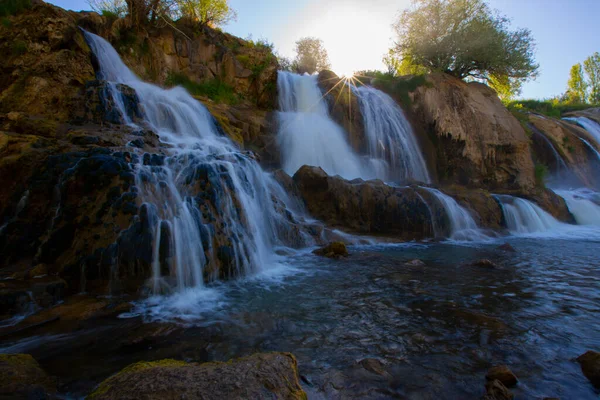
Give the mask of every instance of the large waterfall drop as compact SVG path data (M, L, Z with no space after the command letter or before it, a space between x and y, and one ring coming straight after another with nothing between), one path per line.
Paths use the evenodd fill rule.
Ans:
M292 226L290 213L278 212L290 205L290 200L271 176L263 172L251 155L243 153L227 138L219 134L214 121L207 109L180 87L167 90L142 81L124 64L112 46L100 36L85 32L85 36L99 63L98 78L108 81L116 106L120 109L124 123L131 123L116 84L124 84L134 89L143 110L143 123L159 135L161 142L171 145L168 157L146 154L135 167L138 194L144 203L142 207L153 232L153 270L154 292L161 292L164 286L179 289L202 286L204 281L223 276L237 276L249 274L271 264L274 258L272 248L280 243L281 238L293 235L284 231ZM213 248L213 238L218 238L219 248ZM217 259L221 262L221 270L213 265Z
M280 147L283 169L292 176L302 165L319 166L330 175L339 175L347 179L362 178L366 179L375 178L376 174L371 171L355 153L347 141L344 129L331 119L326 103L318 86L316 76L294 74L289 72L279 71L278 76L279 108L278 119L279 124L278 141Z
M520 234L546 232L559 228L564 225L538 206L530 201L520 198L508 195L494 195L501 205L506 223L507 227L512 234Z
M411 126L400 107L390 96L379 90L369 86L361 86L354 89L359 101L365 127L365 133L368 149L368 154L371 159L385 161L387 167L385 173L381 178L388 181L401 181L414 180L429 183L430 179L427 167Z
M582 188L575 190L554 190L555 193L562 197L565 201L569 210L579 225L593 225L600 226L600 193L589 190L589 189Z
M574 122L582 127L591 135L598 146L600 146L600 124L588 118L584 117L567 117L562 119Z

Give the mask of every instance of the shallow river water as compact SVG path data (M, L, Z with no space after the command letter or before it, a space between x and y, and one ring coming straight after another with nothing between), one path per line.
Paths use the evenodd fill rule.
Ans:
M284 258L279 266L251 279L217 285L206 289L182 293L170 298L154 298L136 305L131 312L92 326L79 326L1 342L2 351L31 352L50 373L61 377L62 389L76 397L87 393L97 382L132 362L170 357L192 361L225 360L261 351L289 351L297 357L303 386L311 398L385 398L436 399L479 398L484 394L485 372L492 364L508 364L520 380L513 392L519 398L595 399L600 395L584 377L575 358L589 349L600 350L600 235L586 233L576 238L506 238L517 251L513 253L497 249L503 241L478 244L438 243L350 246L351 257L339 260L320 259L306 251ZM482 258L495 262L497 269L471 265ZM422 259L424 266L405 265L412 259Z

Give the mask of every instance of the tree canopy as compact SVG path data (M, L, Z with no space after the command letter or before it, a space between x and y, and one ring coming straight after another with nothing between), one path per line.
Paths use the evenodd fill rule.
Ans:
M567 102L572 103L585 103L586 97L587 85L584 78L582 65L578 63L572 66L570 72L568 83L568 87L566 95Z
M587 86L589 87L588 102L592 104L600 104L600 53L596 52L587 58L584 62L584 70L587 76Z
M294 68L300 73L307 73L312 74L322 70L331 68L331 67L327 52L321 39L310 37L306 37L299 39L296 43L296 57L292 63Z
M431 71L441 71L459 78L483 81L496 88L499 93L513 94L518 93L523 82L537 76L539 66L535 63L534 56L535 44L530 31L526 29L511 30L509 19L491 10L483 0L414 0L411 8L403 12L394 26L399 39L392 51L403 66L416 65Z

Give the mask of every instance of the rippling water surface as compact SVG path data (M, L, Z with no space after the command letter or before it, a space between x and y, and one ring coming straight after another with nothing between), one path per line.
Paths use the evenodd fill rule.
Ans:
M312 398L407 398L411 399L478 398L484 393L485 372L492 364L507 363L521 381L513 391L520 398L555 397L585 399L598 398L599 392L585 379L574 359L588 349L600 350L600 241L589 236L575 240L528 238L509 238L516 254L496 249L499 243L471 244L434 243L350 247L351 256L341 260L321 259L305 251L284 259L267 275L197 291L191 290L170 298L154 298L140 304L118 321L108 321L103 327L5 342L2 350L27 351L38 357L44 367L65 378L65 388L76 395L125 365L138 360L171 357L197 361L225 360L259 351L289 351L297 356L303 386ZM484 258L492 260L499 268L473 267L472 262ZM413 258L422 260L426 266L404 265Z

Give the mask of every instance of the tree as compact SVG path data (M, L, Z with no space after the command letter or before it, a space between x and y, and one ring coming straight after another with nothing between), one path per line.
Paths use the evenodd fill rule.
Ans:
M568 103L585 103L586 97L587 86L584 78L582 65L579 63L572 66L570 72L570 76L568 81L567 98Z
M588 79L587 84L589 87L589 93L587 101L591 104L600 104L600 53L596 52L587 58L584 62L584 69Z
M321 39L310 37L304 37L296 42L296 57L294 61L295 64L299 73L307 73L311 74L331 67L327 52Z
M237 18L237 13L229 5L227 0L175 0L178 8L179 13L183 16L189 17L203 25L214 27L223 25Z
M402 60L407 60L408 64L420 65L430 71L441 71L462 79L482 81L512 93L519 90L522 83L537 76L539 66L535 63L534 56L535 44L530 31L526 29L511 30L509 20L490 9L483 0L414 0L413 7L403 12L394 27L398 36L398 41L392 50Z
M120 18L124 17L127 13L127 5L124 0L88 0L88 3L92 9L100 14L104 15L108 14L113 15Z

